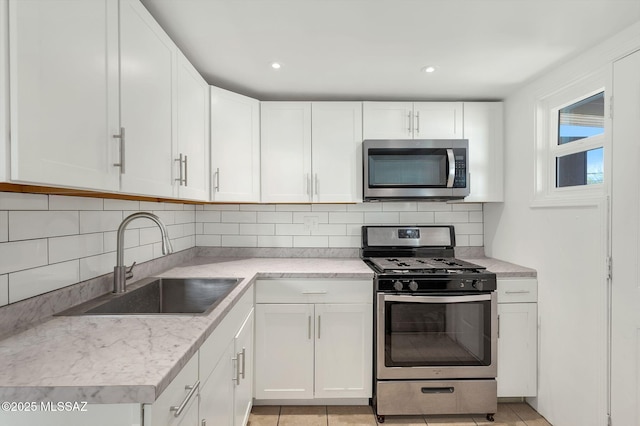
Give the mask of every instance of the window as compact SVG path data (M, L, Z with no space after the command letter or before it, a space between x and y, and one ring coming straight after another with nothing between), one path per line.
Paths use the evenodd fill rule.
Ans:
M578 80L559 90L538 99L536 118L535 193L532 206L590 204L605 193L608 130L610 121L608 116L609 100L606 88L610 79L610 72L603 70Z

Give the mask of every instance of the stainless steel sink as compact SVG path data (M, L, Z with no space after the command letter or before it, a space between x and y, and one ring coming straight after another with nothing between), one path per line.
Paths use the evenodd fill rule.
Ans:
M243 278L150 278L131 285L126 293L105 295L67 310L58 315L98 315L183 314L206 314L212 311L219 302L234 289L237 284L241 282Z

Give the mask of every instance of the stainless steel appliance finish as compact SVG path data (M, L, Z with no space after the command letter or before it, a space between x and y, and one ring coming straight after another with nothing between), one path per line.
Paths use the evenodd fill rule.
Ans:
M363 140L363 193L365 202L388 199L461 199L470 194L470 180L468 164L468 139L424 139L420 140Z
M497 303L495 274L488 272L483 267L454 258L455 235L454 226L363 226L361 256L375 272L375 345L374 352L375 378L373 402L379 421L384 421L384 415L486 413L490 421L497 408L497 387L495 379L497 371Z

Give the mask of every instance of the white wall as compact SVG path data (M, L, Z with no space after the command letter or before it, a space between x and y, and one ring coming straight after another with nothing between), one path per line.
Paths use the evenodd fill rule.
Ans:
M608 297L606 277L607 233L607 211L606 196L588 206L532 208L534 182L535 128L535 110L538 97L560 89L582 76L610 66L614 59L640 46L640 23L567 63L550 71L545 75L505 100L505 203L485 205L485 248L487 255L538 269L539 287L539 396L531 401L535 408L555 426L599 426L606 424L607 406L607 315Z
M15 302L112 272L116 262L116 231L123 218L136 211L151 211L158 215L167 227L175 252L195 246L195 206L187 204L159 203L50 195L0 192L0 306ZM154 223L148 220L136 220L129 225L125 234L125 262L129 265L134 261L140 263L162 256L160 231Z

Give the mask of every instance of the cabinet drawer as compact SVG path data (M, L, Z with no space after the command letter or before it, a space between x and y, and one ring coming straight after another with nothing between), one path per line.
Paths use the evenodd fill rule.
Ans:
M144 404L144 426L161 426L177 424L183 415L176 417L175 412L170 410L171 407L178 407L185 401L190 393L189 387L196 385L198 380L198 355L196 352L175 378L171 382L153 404ZM187 409L196 400L198 391L196 390L186 405ZM189 411L185 409L183 413Z
M351 279L263 279L256 282L256 303L372 303L373 295L373 280Z
M498 279L497 281L498 303L537 303L537 280L532 278L511 278L509 279Z
M202 383L207 379L220 359L223 355L228 345L233 339L235 335L245 321L252 309L254 304L254 293L253 286L250 286L230 311L226 315L203 344L200 348L200 376Z

